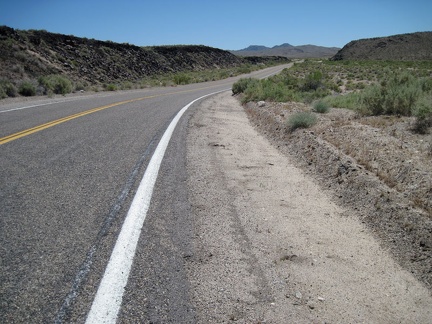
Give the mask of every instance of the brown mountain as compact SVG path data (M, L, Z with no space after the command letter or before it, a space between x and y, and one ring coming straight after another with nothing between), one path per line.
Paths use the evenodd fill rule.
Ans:
M432 60L432 32L418 32L416 33L402 34L385 37L363 39L352 41L343 47L331 60L404 60L408 61L413 60Z
M287 43L282 44L271 47L272 48L260 45L252 45L244 49L238 50L231 50L230 52L236 55L241 56L282 56L290 58L318 58L331 57L336 54L339 48L333 47L325 47L312 45L308 45L294 46Z

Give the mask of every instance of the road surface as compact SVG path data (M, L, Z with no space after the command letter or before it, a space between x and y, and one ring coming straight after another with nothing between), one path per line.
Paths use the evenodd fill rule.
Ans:
M0 172L1 177L0 206L0 283L0 322L7 323L85 322L129 207L155 149L170 122L182 108L196 98L225 89L230 89L236 77L227 80L168 88L158 88L121 92L38 99L0 104ZM188 284L183 267L183 260L190 255L189 203L185 186L185 140L187 120L199 102L191 107L180 120L169 143L154 189L150 207L139 241L118 317L122 322L194 322L194 312L188 299ZM258 78L281 71L286 66L279 66L253 73Z
M323 190L318 181L296 166L295 158L287 152L283 154L251 126L241 106L226 90L198 100L178 119L178 112L195 99L231 87L233 80L180 87L65 97L0 105L1 136L0 251L0 323L218 323L235 321L239 323L429 323L432 316L430 291L410 273L398 265L355 210L336 204L329 190ZM140 230L132 220L140 219L145 210L144 227ZM149 185L154 186L150 203L144 197ZM282 68L278 67L257 73L259 78ZM178 120L169 143L166 136ZM133 247L133 263L128 257L131 247Z

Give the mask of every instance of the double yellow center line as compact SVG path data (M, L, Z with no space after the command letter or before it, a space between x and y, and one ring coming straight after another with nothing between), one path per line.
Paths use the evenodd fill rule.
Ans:
M22 131L0 138L0 145L4 144L9 142L43 130L62 123L93 113L99 111L109 108L121 105L154 97L155 96L150 96L118 102L111 104L99 107L94 108L89 110L65 117L43 124Z
M157 97L176 94L194 91L208 88L212 87L205 87L198 89L181 91L164 94L155 95L149 96L118 102L84 111L79 113L61 118L53 121L30 128L7 136L0 138L0 145L2 145L15 140L29 135L43 130L62 123L93 113L106 109L121 105L143 100Z

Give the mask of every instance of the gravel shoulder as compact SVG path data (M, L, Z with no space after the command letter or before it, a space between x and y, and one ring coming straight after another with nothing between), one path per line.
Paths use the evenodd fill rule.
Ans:
M193 253L185 257L188 276L191 282L192 300L199 323L217 323L235 321L242 323L280 323L284 322L307 323L362 323L428 323L432 318L432 298L430 290L399 263L364 220L363 213L334 198L331 191L322 189L323 182L302 166L293 156L277 147L277 141L270 142L251 125L243 108L228 91L203 101L190 121L187 148L187 162L189 197L194 228Z

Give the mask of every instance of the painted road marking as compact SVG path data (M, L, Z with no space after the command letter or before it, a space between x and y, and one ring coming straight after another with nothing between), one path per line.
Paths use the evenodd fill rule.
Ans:
M122 299L132 265L141 230L149 208L154 186L156 181L161 163L173 132L179 120L187 109L194 103L200 99L228 90L224 89L201 97L194 100L180 110L167 128L156 149L149 163L135 195L115 245L86 321L87 324L116 323L118 312L121 306Z
M14 111L27 109L42 106L51 105L53 104L66 102L76 100L75 98L68 100L58 101L47 103L33 105L21 107L9 109L7 110L0 111L0 113L4 113Z
M124 292L128 279L139 238L150 204L153 191L161 163L173 132L179 120L184 113L192 104L201 99L230 89L227 89L208 94L194 100L180 110L168 127L160 141L149 163L129 209L102 279L85 324L115 323L120 309Z
M108 105L91 109L86 111L62 118L28 129L0 138L0 145L5 144L12 141L57 125L92 113L109 108L129 103L143 100L156 97L171 95L205 89L211 88L213 86L209 86L196 89L174 92L166 94L155 95L138 98L115 103ZM43 104L23 107L4 111L0 111L0 113L9 112L22 109L26 109L36 107L53 104L55 103L47 103ZM279 73L281 71L277 71L259 79L263 79L275 74ZM56 103L67 102L65 101L58 101Z
M2 145L15 140L35 133L68 121L87 115L106 109L121 105L143 100L153 98L190 92L200 90L211 88L211 87L204 87L197 89L187 90L174 92L165 94L153 95L143 97L139 98L122 101L84 111L76 114L64 117L50 122L27 129L4 137L0 139L0 145Z
M84 261L81 265L72 283L71 288L57 314L54 323L57 324L63 324L65 318L70 311L72 306L79 294L82 284L86 281L87 277L90 272L94 257L101 244L103 238L106 236L110 229L112 224L117 217L129 194L138 176L139 171L147 159L151 154L156 145L156 139L159 133L158 131L150 142L143 153L134 166L118 196L115 202L112 206L102 222L101 227L94 242L91 246L87 253Z
M0 145L4 144L9 142L20 138L40 131L62 123L84 116L92 113L113 107L145 99L153 97L151 96L142 98L123 101L95 108L79 113L61 118L53 121L24 130L7 136L0 139Z

